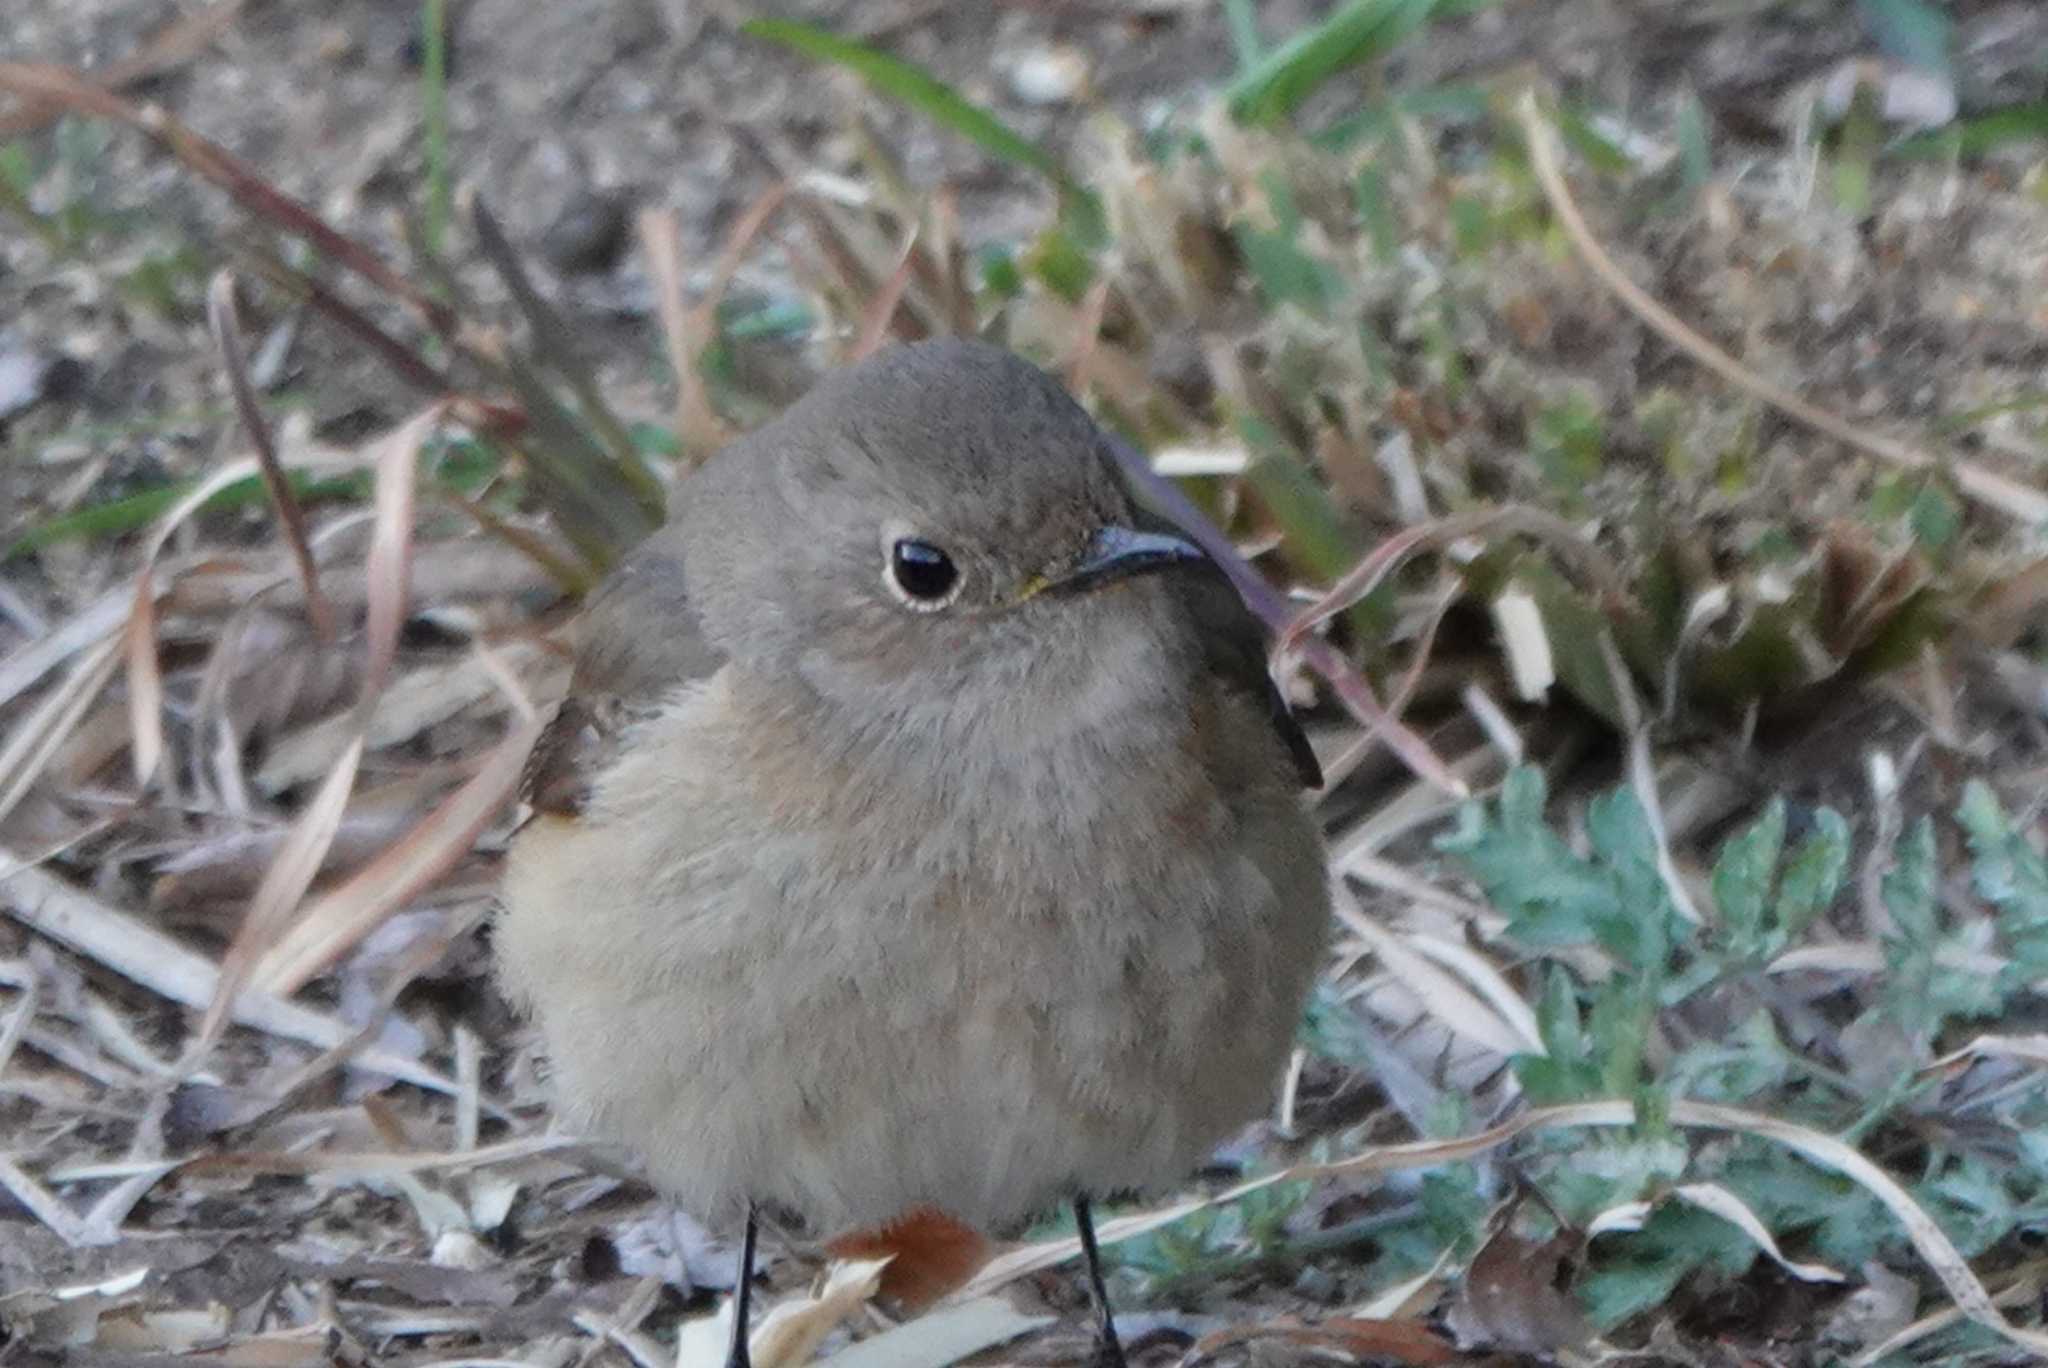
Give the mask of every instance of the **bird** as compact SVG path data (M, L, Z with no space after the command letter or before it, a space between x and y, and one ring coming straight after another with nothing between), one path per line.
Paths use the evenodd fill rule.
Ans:
M1098 1365L1124 1364L1103 1279L1091 1203L1179 1181L1270 1105L1331 928L1324 849L1307 793L1322 783L1314 752L1269 673L1265 634L1215 560L1139 495L1107 435L1051 375L996 345L948 338L896 346L829 373L779 417L732 441L676 485L676 512L594 591L577 622L570 687L529 758L493 934L502 985L536 1026L565 1123L638 1153L654 1186L706 1221L743 1222L728 1368L747 1368L747 1299L760 1211L783 1211L822 1231L871 1228L923 1207L994 1233L1070 1204L1086 1259Z

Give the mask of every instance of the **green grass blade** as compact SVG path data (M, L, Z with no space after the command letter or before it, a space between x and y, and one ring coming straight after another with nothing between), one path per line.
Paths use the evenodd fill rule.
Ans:
M2027 389L1996 401L1940 418L1933 426L1933 430L1944 436L1951 436L1968 431L1989 419L2011 413L2026 413L2048 408L2048 389Z
M1696 93L1687 88L1682 94L1675 116L1675 135L1680 154L1681 184L1685 195L1695 196L1707 186L1712 176L1712 143L1713 131L1708 112Z
M1900 158L1973 157L2021 143L2048 138L2048 101L2011 106L1900 140L1888 149L1887 155Z
M1351 0L1322 21L1272 50L1228 87L1225 98L1232 116L1242 123L1271 124L1285 118L1329 78L1388 52L1431 17L1439 0Z
M599 440L563 405L532 367L515 353L503 357L504 378L526 412L528 428L517 450L523 455L537 500L552 514L565 537L600 571L608 569L621 555L662 523L662 512L629 483Z
M1311 145L1323 152L1344 152L1370 139L1382 138L1395 131L1403 117L1427 123L1475 124L1490 116L1490 97L1485 87L1475 83L1453 83L1391 93L1368 103L1366 107L1308 135Z
M580 354L574 332L534 286L515 250L481 197L474 204L472 218L479 248L528 323L535 358L568 382L596 439L594 476L619 484L658 523L665 517L666 494L659 480L647 468L624 425L609 408L593 372Z
M1058 158L923 69L867 45L801 22L773 19L753 19L740 26L743 33L775 43L812 58L836 64L856 73L879 91L915 109L997 157L1048 176L1067 194L1092 202L1094 198L1075 180Z
M0 561L10 560L65 541L120 536L146 527L185 496L198 481L186 480L85 507L49 519L32 528L0 550ZM287 479L297 497L307 502L330 499L363 500L370 494L370 477L364 472L316 479L304 472L288 472ZM268 496L259 478L253 476L225 486L202 506L207 512L222 511L260 503Z
M1248 414L1240 417L1237 426L1254 453L1245 476L1261 503L1284 532L1288 556L1315 580L1332 583L1355 565L1365 549L1363 539L1333 501L1330 494L1284 436L1262 418Z

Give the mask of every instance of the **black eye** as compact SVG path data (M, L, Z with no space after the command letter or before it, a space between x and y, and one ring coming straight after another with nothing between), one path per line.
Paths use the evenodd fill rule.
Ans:
M907 538L895 541L890 552L890 576L893 584L913 607L935 607L943 605L957 586L959 575L955 564L946 552L928 542Z

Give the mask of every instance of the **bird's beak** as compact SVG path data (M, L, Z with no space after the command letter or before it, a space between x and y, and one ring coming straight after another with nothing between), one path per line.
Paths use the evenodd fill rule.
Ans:
M1062 595L1080 593L1122 579L1179 564L1204 562L1208 558L1198 547L1181 537L1113 525L1102 527L1093 534L1080 558L1034 584L1033 590Z

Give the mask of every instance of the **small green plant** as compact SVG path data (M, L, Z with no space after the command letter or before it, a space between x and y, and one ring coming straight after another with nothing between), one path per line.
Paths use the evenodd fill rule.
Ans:
M1600 474L1604 463L1605 419L1598 405L1584 394L1575 394L1537 413L1531 429L1532 451L1545 477L1562 492L1576 490Z
M1387 54L1433 19L1483 7L1492 0L1354 0L1265 53L1253 55L1248 23L1239 23L1239 54L1253 56L1223 97L1233 117L1250 124L1272 124L1288 118L1307 98L1335 76Z
M2002 1090L1978 1116L1992 1131L1950 1131L1937 1073L1876 1073L1790 1032L1762 989L1780 958L1811 944L1842 893L1853 854L1847 821L1826 808L1801 813L1799 840L1788 839L1789 805L1780 798L1722 844L1708 883L1712 898L1697 922L1682 915L1659 868L1654 835L1627 787L1598 795L1583 807L1583 850L1550 825L1541 773L1528 767L1510 774L1496 802L1467 804L1456 829L1438 841L1508 917L1503 939L1537 957L1529 968L1542 1050L1510 1061L1534 1104L1635 1097L1640 1121L1633 1131L1545 1136L1527 1167L1554 1208L1581 1222L1635 1201L1652 1204L1647 1220L1596 1240L1578 1294L1595 1323L1609 1328L1663 1302L1688 1278L1737 1278L1759 1257L1758 1243L1718 1214L1670 1199L1686 1184L1713 1184L1747 1207L1784 1247L1853 1270L1869 1259L1905 1259L1905 1235L1862 1187L1752 1135L1715 1148L1689 1144L1663 1121L1676 1099L1725 1103L1860 1142L1866 1153L1891 1151L1920 1136L1914 1196L1966 1258L1986 1252L2048 1222L2048 1100L2037 1085ZM2048 865L1984 783L1970 783L1954 816L1969 845L1968 880L1989 916L1970 918L1940 892L1957 881L1941 864L1940 821L1918 818L1891 849L1880 898L1891 923L1881 938L1882 971L1830 1007L1843 1038L1894 1043L1912 1063L1927 1064L2012 1009L2013 995L2048 972ZM1720 1018L1732 1024L1704 1036L1686 1023Z

